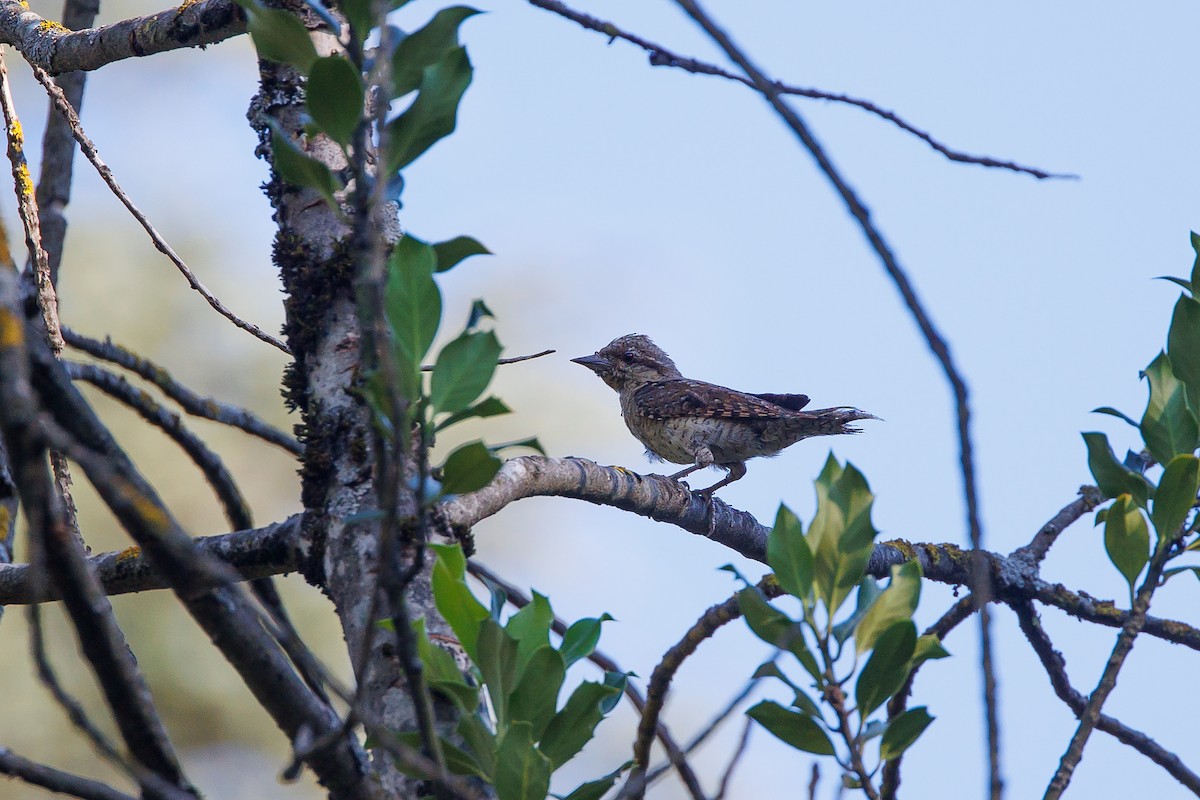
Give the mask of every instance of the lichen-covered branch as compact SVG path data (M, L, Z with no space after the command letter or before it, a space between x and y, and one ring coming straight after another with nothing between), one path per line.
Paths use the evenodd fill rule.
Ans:
M57 22L36 15L22 0L3 0L0 4L0 44L12 45L32 64L54 74L75 71L90 71L123 59L146 56L177 49L213 44L243 33L246 27L245 15L233 0L201 0L182 4L152 15L123 20L96 28L72 31Z

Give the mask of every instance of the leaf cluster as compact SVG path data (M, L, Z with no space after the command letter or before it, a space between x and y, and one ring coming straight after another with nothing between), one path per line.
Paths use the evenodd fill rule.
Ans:
M1084 432L1089 468L1101 492L1114 503L1096 513L1097 524L1104 523L1104 545L1110 560L1129 584L1130 594L1154 551L1177 546L1179 554L1200 549L1200 537L1195 536L1200 520L1193 511L1200 486L1200 461L1196 451L1200 444L1200 299L1200 237L1193 233L1190 238L1196 257L1190 279L1166 278L1184 289L1174 307L1167 338L1167 349L1159 353L1141 374L1148 384L1148 400L1140 422L1109 406L1095 411L1119 417L1137 429L1145 446L1145 456L1130 452L1123 462L1117 459L1105 433ZM1200 575L1200 568L1189 566L1166 570L1165 579L1186 570ZM1156 483L1145 473L1153 462L1163 467Z
M495 590L490 608L478 601L465 582L465 558L459 546L436 546L432 582L436 608L450 626L470 662L469 676L461 672L452 655L431 641L420 622L415 627L418 650L431 690L455 705L458 715L455 740L442 739L448 769L457 774L476 777L493 786L500 800L542 800L547 796L552 773L576 755L592 738L597 725L619 700L628 675L608 672L602 681L582 681L560 706L559 700L568 669L595 651L603 623L612 619L607 613L570 624L556 648L549 637L554 615L548 599L535 591L532 602L502 622L503 591ZM596 800L615 783L624 767L608 775L585 783L566 796L565 800ZM484 694L495 717L491 724L484 719ZM404 734L418 744L417 733Z
M755 676L775 678L785 684L794 697L789 707L767 699L748 710L748 715L782 741L804 752L837 757L852 786L870 778L853 765L866 763L865 752L869 741L879 738L878 763L898 757L913 744L933 719L924 707L911 709L890 720L874 718L875 713L901 688L911 671L925 660L948 656L935 636L919 636L912 618L920 597L921 568L915 560L893 568L886 589L865 573L877 534L870 517L874 498L863 475L852 464L841 465L831 455L816 482L817 511L806 535L798 517L785 505L781 505L768 540L767 558L780 588L800 602L801 614L795 619L769 601L761 589L751 586L738 593L739 604L748 625L757 637L792 657L806 677L795 680L773 659L760 666ZM852 592L856 597L855 609L847 615L841 611ZM852 706L845 688L855 676Z

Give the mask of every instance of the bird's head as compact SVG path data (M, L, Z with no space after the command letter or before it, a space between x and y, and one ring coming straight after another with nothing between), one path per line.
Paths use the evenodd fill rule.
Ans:
M623 390L636 387L648 382L683 377L671 358L648 337L640 334L629 334L616 339L594 354L573 359L572 361L587 367L593 371L608 385L619 392Z

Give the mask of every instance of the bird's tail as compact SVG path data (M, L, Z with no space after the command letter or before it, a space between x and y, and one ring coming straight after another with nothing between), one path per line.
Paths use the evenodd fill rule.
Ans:
M861 429L851 423L864 420L879 420L880 418L867 412L851 407L836 407L832 408L799 411L790 416L789 428L800 438L817 436L860 433Z

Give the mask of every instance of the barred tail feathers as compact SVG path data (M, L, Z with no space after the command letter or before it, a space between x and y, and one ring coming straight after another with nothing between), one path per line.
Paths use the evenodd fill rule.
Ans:
M861 432L861 428L853 425L854 422L865 420L879 420L880 418L867 412L851 407L836 407L832 408L796 412L792 415L789 427L800 438L829 435L852 434Z

